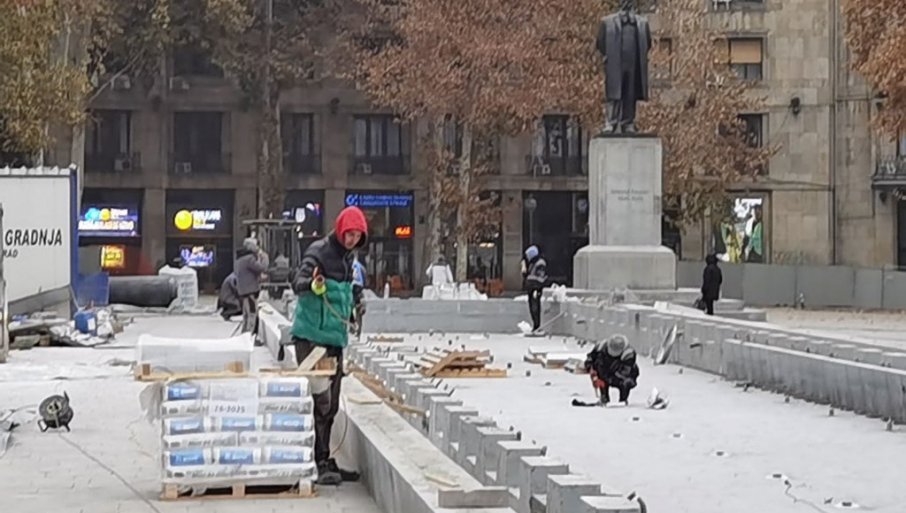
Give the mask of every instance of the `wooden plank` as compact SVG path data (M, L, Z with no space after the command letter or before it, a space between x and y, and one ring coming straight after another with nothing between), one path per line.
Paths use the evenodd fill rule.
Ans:
M214 488L206 488L204 493L197 495L188 495L180 496L178 485L172 484L164 484L160 498L163 501L216 500L238 500L249 499L253 500L264 499L295 499L316 497L311 481L305 481L293 486L291 490L276 492L272 490L276 488L283 488L283 485L252 485L245 483L236 483L231 486Z
M433 377L446 378L498 378L507 376L507 369L481 368L483 369L452 369L442 370L434 374Z

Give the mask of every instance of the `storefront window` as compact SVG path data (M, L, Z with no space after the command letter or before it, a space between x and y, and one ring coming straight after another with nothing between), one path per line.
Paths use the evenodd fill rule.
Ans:
M233 202L233 195L231 191L186 191L168 191L167 196L166 212L167 258L169 262L179 261L183 264L193 268L198 272L199 286L205 291L214 291L232 270L236 247L232 236Z
M413 279L414 197L411 191L395 192L361 191L348 191L345 202L347 206L357 206L365 213L369 227L369 244L364 253L359 256L367 271L367 287L380 292L387 283L393 291L411 290L414 286Z
M86 262L80 262L80 273L90 274L100 270L116 275L138 274L143 271L150 271L150 264L144 261L141 252L142 214L142 190L117 190L85 189L82 197L78 222L79 246L83 248L93 248L85 254L90 256Z

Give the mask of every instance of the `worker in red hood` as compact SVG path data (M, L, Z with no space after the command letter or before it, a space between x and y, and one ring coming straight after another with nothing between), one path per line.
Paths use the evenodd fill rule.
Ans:
M332 378L310 379L314 401L315 435L315 459L319 472L318 485L338 485L343 481L358 480L358 473L340 470L330 454L330 435L334 419L339 409L340 385L343 374L342 367L343 349L348 343L349 321L354 307L363 313L361 306L361 292L353 289L353 251L367 244L367 221L362 211L356 207L347 207L337 217L334 230L322 239L311 244L305 252L300 268L293 282L293 288L298 297L292 328L292 341L295 347L296 358L299 365L318 346L326 349L325 358L336 358L338 370Z

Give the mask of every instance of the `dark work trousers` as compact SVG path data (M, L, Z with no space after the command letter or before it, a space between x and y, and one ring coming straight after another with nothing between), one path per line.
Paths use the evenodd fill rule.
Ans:
M330 437L334 421L339 409L342 372L342 349L334 346L324 346L327 350L324 358L337 358L337 373L330 378L330 386L326 392L319 394L313 394L314 406L315 434L315 462L320 463L326 461L330 456ZM297 364L301 364L315 347L310 341L294 338L293 339L295 348Z
M248 333L246 332L256 333L257 318L257 302L258 292L242 296L241 301L242 313L243 317L242 324L242 333Z
M619 402L627 402L629 398L631 387L623 385L622 386L612 385L619 390ZM606 384L600 389L602 401L604 403L609 403L609 393L611 386Z
M705 305L705 310L707 315L709 315L713 316L714 314L714 300L708 299L703 300L703 301Z
M528 303L533 325L533 330L537 331L540 327L541 323L541 300L543 289L530 289L528 296Z

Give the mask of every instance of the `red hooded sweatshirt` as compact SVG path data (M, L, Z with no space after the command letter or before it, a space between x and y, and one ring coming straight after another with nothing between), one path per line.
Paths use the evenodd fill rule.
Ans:
M335 231L338 240L342 241L344 235L347 231L356 230L363 232L363 236L357 247L363 247L366 243L368 229L366 217L363 212L357 207L351 206L343 209L336 219L335 224Z

